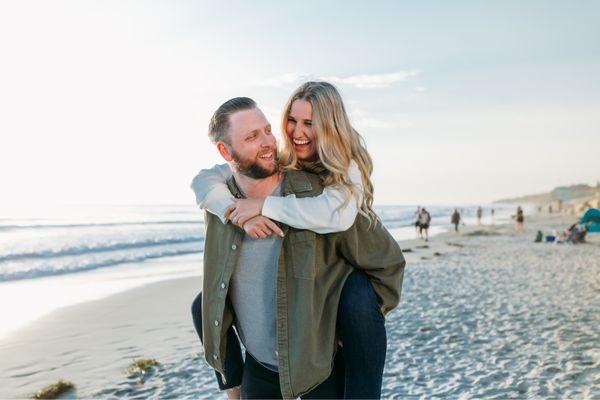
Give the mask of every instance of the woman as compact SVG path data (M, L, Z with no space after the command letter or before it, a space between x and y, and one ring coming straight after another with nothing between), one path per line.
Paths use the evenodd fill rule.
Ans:
M454 226L455 228L455 232L458 232L458 227L460 223L461 218L460 214L456 208L453 211L452 215L451 213L451 222Z
M274 197L233 200L224 181L231 175L229 168L225 165L201 171L194 181L199 206L220 217L224 222L228 219L253 237L262 238L278 232L251 223L254 217L261 215L299 229L307 229L321 234L344 231L352 225L358 213L368 218L372 224L380 223L372 209L373 186L370 180L372 161L358 132L351 126L341 96L335 87L325 82L307 82L299 87L289 99L284 110L282 123L283 143L279 165L283 169L303 169L319 174L325 187L321 195L313 198ZM386 349L386 334L383 316L375 293L367 275L363 271L355 270L345 282L338 311L338 322L344 350L345 380L345 398L380 398ZM199 304L197 300L194 313L198 315Z
M518 233L522 233L523 231L524 218L524 214L522 209L521 206L518 206L517 210L516 219L516 230Z

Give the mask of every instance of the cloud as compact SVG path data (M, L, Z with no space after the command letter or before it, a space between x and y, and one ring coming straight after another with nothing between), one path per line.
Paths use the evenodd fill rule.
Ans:
M385 121L374 117L368 112L362 109L358 108L351 107L350 115L352 123L360 130L365 129L373 129L388 128L389 124Z
M361 89L386 88L397 82L405 81L409 78L416 76L420 73L416 70L406 70L385 74L367 74L355 75L343 78L335 76L325 77L321 79L334 83L351 86Z
M273 87L286 88L292 86L297 86L301 82L309 80L315 78L309 76L305 74L304 75L295 73L288 73L276 76L256 82L256 86L266 86Z
M419 71L413 69L411 70L403 70L392 73L382 74L363 74L344 77L334 76L317 76L305 74L292 73L288 73L256 82L257 86L266 86L286 88L292 86L296 86L303 82L310 80L321 80L340 85L351 86L360 89L369 89L386 88L397 82L401 82L418 75Z

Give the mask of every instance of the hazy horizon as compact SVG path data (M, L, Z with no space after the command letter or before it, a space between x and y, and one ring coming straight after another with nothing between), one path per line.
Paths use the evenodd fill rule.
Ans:
M342 93L354 127L363 135L374 162L375 204L484 204L501 199L546 192L556 187L580 183L595 185L600 178L600 80L599 3L542 1L487 3L382 2L375 4L312 1L293 4L232 2L225 5L208 2L101 2L64 0L55 2L29 1L0 3L0 87L1 177L3 187L0 206L50 204L194 204L194 197L189 185L197 171L222 161L205 134L210 115L226 99L242 95L254 97L279 134L279 115L288 96L299 83L308 79L325 79L335 84Z

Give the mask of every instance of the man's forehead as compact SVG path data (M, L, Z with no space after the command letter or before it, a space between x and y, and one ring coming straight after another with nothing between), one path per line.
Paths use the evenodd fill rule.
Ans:
M270 124L266 117L259 108L254 108L252 109L240 111L235 113L230 116L230 125L232 133L240 134L244 134L258 129L262 129Z

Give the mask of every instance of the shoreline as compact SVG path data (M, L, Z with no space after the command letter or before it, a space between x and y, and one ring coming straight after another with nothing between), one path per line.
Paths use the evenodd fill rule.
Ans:
M157 282L165 281L184 276L200 276L202 270L203 252L191 254L168 256L137 262L127 262L119 265L85 271L9 281L0 281L0 304L27 304L27 309L10 310L3 312L3 324L0 328L0 341L49 314L71 306L108 297L129 290ZM394 237L407 237L415 230L411 226L389 229ZM447 226L433 226L430 230L431 238L447 233ZM43 302L31 303L30 298L34 296L44 298ZM418 239L403 239L396 241L409 244Z
M171 369L184 362L190 368L207 368L199 358L202 349L193 327L190 312L191 302L201 289L202 276L190 272L189 276L166 279L160 273L161 280L121 291L102 298L60 308L0 339L0 357L3 361L0 371L0 398L28 397L43 387L60 379L72 380L78 388L75 394L81 397L94 396L112 386L133 391L137 386L124 371L135 358L154 358ZM494 248L497 237L504 237L528 247L533 241L533 232L540 226L564 227L572 218L568 216L535 216L527 218L525 235L516 236L511 224L504 224L461 227L461 233L448 232L432 237L428 243L418 239L398 241L403 249L412 249L404 254L407 260L407 271L453 264L465 257L474 257L465 250L481 249L481 256L485 255L486 248ZM203 392L202 397L218 394L212 373L204 371L194 386L205 385L213 392ZM178 267L180 271L200 271L201 265L192 256ZM589 245L592 250L600 249L598 238L594 237ZM553 244L536 244L539 249L561 247ZM404 292L400 308L406 304ZM117 388L105 393L115 395ZM410 290L405 280L404 291ZM181 371L182 376L188 376L189 372ZM478 263L476 254L473 263Z
M43 317L67 307L87 302L106 298L122 292L153 283L181 277L199 275L202 267L202 254L196 254L165 257L147 260L143 262L124 263L118 266L68 274L60 274L55 276L0 282L0 304L27 304L27 309L13 310L9 309L3 312L3 324L0 328L0 342L5 338ZM31 302L32 296L43 301Z
M194 297L200 290L202 283L200 275L167 280L148 284L121 292L99 299L65 307L44 316L0 341L0 356L3 360L0 375L5 382L0 382L0 398L30 398L35 391L60 379L66 379L74 382L78 388L77 395L84 397L90 396L106 385L127 378L126 367L135 359L151 357L166 362L175 359L182 349L191 352L201 350L194 330L189 310ZM165 302L160 299L161 293L165 294Z

